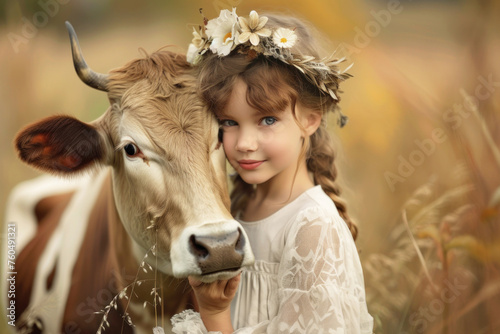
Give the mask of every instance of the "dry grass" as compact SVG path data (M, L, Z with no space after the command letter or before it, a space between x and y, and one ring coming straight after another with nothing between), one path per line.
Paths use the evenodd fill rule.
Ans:
M478 333L496 333L500 328L498 313L500 309L500 244L499 225L500 193L499 172L494 176L488 173L489 168L500 170L498 141L492 131L500 121L500 109L491 111L497 121L488 126L481 111L474 107L470 110L475 117L469 124L451 133L449 138L462 155L457 160L462 162L449 171L453 184L442 184L438 178L434 177L416 189L403 205L401 214L387 241L390 246L390 251L370 254L363 263L366 277L368 305L376 321L375 333L439 333L443 334ZM472 148L479 143L490 154L482 154Z

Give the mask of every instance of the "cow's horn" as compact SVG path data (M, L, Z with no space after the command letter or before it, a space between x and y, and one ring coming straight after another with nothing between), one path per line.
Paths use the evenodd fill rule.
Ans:
M66 21L66 26L68 30L70 38L72 52L74 65L76 71L78 75L83 82L91 87L95 88L102 91L108 91L107 86L108 80L108 76L109 75L95 72L91 69L90 69L85 61L74 29L70 23Z

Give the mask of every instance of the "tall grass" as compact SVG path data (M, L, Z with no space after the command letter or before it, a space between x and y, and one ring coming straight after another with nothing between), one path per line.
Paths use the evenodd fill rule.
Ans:
M451 138L459 149L462 163L450 170L453 181L452 185L444 185L437 177L432 177L424 184L416 189L401 209L399 222L388 238L392 250L370 255L364 263L369 308L375 319L375 333L434 333L438 334L483 333L496 333L500 331L500 243L499 226L500 193L499 172L495 176L487 172L491 166L500 171L499 148L481 112L476 107L473 111L476 121L469 123L469 128L460 128L451 134ZM470 143L479 141L489 154L479 154ZM498 111L494 111L496 122L500 121Z

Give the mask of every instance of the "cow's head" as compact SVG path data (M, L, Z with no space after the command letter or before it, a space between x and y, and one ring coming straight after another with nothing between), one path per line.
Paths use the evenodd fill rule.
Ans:
M196 276L205 281L234 276L236 268L253 263L253 255L245 233L239 224L229 215L224 156L218 141L218 123L201 102L197 93L195 73L183 56L167 51L159 51L141 59L137 59L105 75L92 71L84 61L73 28L68 24L75 67L82 81L94 88L107 92L110 106L100 118L88 124L68 116L51 117L29 126L17 135L16 145L20 158L27 163L42 170L61 175L69 175L105 166L111 166L115 204L122 223L132 238L136 253L140 259L155 244L157 257L150 263L157 263L160 270L177 277Z

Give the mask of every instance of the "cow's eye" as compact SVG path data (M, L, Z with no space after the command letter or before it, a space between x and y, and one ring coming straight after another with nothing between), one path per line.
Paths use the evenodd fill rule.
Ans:
M131 157L136 155L139 153L139 149L138 148L135 144L130 143L124 146L124 150L127 155Z

